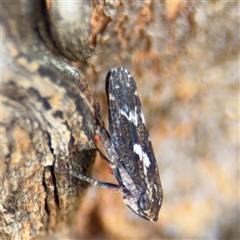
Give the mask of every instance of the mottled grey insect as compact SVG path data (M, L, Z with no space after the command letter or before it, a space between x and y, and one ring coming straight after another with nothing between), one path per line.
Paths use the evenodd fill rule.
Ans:
M151 142L148 132L140 100L138 96L136 84L133 78L128 71L128 70L122 67L117 67L108 73L106 81L106 92L109 106L108 111L110 138L106 131L100 116L98 104L96 107L97 119L99 127L96 133L107 155L110 166L115 177L118 182L118 185L98 181L88 177L71 172L72 175L102 187L114 189L122 194L124 203L134 212L141 217L147 220L153 221L157 221L162 202L163 194L158 169Z

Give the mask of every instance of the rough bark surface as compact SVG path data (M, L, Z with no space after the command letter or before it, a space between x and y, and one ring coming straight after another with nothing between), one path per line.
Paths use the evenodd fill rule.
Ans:
M1 165L0 230L3 237L18 239L28 239L38 234L54 231L63 226L70 224L88 184L71 177L67 173L70 163L78 171L89 175L94 160L95 152L94 131L95 127L94 102L91 89L87 81L80 71L71 65L68 61L63 59L61 55L71 59L80 60L89 57L91 51L88 47L91 5L87 3L84 10L87 16L80 26L75 25L68 34L64 33L60 38L61 30L70 25L65 18L63 22L67 24L57 32L55 27L61 19L61 14L65 14L60 6L52 5L50 14L58 13L58 19L50 18L55 24L47 22L47 6L39 1L8 2L4 1L1 12L2 46L1 52L3 81L1 87ZM78 44L69 46L67 42L72 37L76 28L83 39L74 39ZM76 11L82 9L78 2L73 9ZM68 47L72 50L65 56Z

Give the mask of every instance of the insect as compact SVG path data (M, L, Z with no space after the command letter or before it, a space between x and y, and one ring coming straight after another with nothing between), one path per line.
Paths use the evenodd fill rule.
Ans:
M110 167L118 183L118 185L98 181L88 177L72 172L70 174L81 179L92 183L101 187L110 188L122 194L124 203L134 212L141 217L147 220L153 221L157 221L163 198L163 193L160 180L159 173L150 138L148 132L140 100L138 94L136 84L128 70L122 67L118 67L111 70L108 74L106 80L106 93L108 101L108 112L109 128L110 136L107 132L101 119L98 104L96 107L98 126L96 133L106 153Z

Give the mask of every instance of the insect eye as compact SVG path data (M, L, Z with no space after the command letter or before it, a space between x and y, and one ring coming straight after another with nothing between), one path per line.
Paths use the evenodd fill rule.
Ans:
M146 210L150 208L150 204L149 200L147 196L147 194L143 193L142 195L141 193L139 200L138 199L138 204L141 209Z

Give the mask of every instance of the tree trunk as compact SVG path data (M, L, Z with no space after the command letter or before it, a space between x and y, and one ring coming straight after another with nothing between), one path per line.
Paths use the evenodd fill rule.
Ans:
M66 26L62 26L57 23L62 10L61 4L53 3L49 9L43 4L31 0L22 2L2 2L2 47L3 80L1 94L2 104L1 131L1 194L0 204L1 222L1 232L4 237L27 239L38 234L40 230L43 232L56 230L60 226L69 223L74 215L88 184L70 176L67 171L70 164L79 172L89 175L95 156L95 149L94 134L95 126L94 102L92 92L88 82L79 70L72 66L64 57L76 60L81 60L90 56L92 50L88 48L90 9L90 4L86 1L84 10L78 3L72 9L86 12L85 18L86 22L74 19L79 23L68 30L73 32L66 33L67 20L62 21ZM73 44L69 47L70 38L77 33L81 38L75 40L77 46ZM71 21L75 18L73 14ZM72 51L67 51L68 47Z

